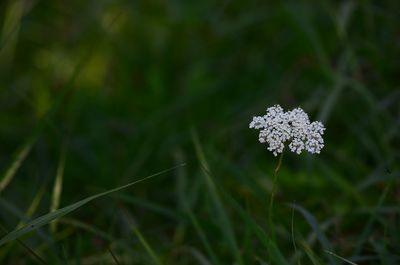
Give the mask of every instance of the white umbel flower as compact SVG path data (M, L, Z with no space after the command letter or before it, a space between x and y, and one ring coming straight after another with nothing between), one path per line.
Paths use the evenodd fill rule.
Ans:
M259 135L259 142L268 144L268 150L272 152L276 156L284 150L286 142L289 142L289 149L293 152L300 154L305 150L311 153L315 153L319 154L324 145L323 135L325 128L323 124L318 121L310 123L310 121L307 113L300 108L296 108L290 111L285 112L279 104L268 108L264 116L255 116L248 127L260 130Z

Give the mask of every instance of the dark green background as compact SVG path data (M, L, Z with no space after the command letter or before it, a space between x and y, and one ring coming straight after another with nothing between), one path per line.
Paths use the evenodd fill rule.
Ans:
M0 2L0 170L5 172L26 142L33 138L33 147L10 183L0 194L0 223L9 230L14 229L35 196L44 189L44 195L33 218L48 212L57 168L61 156L66 155L61 206L70 204L95 193L115 187L184 162L186 166L109 197L98 200L65 217L87 224L128 245L126 249L94 232L67 222L58 225L59 238L44 227L42 233L55 241L44 240L34 232L22 240L50 264L64 264L63 259L78 264L115 264L107 250L110 245L122 264L151 264L151 260L124 220L121 210L129 213L137 226L163 264L202 264L190 255L177 253L186 248L195 249L214 265L193 221L193 214L221 264L239 264L230 246L229 235L225 234L221 210L214 200L200 163L206 163L237 242L244 264L264 264L271 259L271 250L266 250L248 229L249 221L242 218L230 199L234 198L269 235L268 209L273 173L277 160L257 139L257 132L247 128L253 116L263 114L268 106L279 104L287 110L299 106L308 112L312 120L321 120L326 126L325 147L320 155L285 153L279 174L274 208L275 242L283 256L292 264L318 264L307 256L307 245L322 264L346 264L324 251L325 245L306 238L322 230L335 254L361 264L398 264L400 257L399 183L400 67L400 1L113 1L109 0L83 1L39 1L8 0ZM35 260L18 243L8 248L0 247L1 264L35 264ZM287 202L298 205L319 223L315 225L298 210L293 213ZM297 255L293 256L292 222L297 243ZM92 263L84 259L90 256L99 257L100 261Z

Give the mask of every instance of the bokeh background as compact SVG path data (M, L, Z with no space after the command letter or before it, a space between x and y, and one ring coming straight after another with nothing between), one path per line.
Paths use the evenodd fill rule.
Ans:
M3 0L0 5L0 220L3 235L25 221L99 193L182 163L186 165L122 191L94 201L44 227L0 247L0 264L350 264L398 264L400 260L399 178L400 72L400 1L384 1L163 1L91 0L87 1ZM326 125L325 148L320 155L285 153L278 175L273 213L274 227L269 226L268 212L273 173L278 160L257 141L257 132L247 128L253 116L262 114L274 103L289 109L299 106L308 112L312 120L320 120Z

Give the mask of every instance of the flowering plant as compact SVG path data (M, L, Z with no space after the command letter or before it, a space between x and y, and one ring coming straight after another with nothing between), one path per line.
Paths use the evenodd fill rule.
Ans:
M255 116L248 127L260 130L259 135L259 142L268 144L268 150L272 152L276 157L278 153L282 153L285 147L285 143L289 141L289 149L293 152L300 154L304 149L309 152L319 154L324 145L323 135L325 130L324 125L318 121L310 122L308 115L302 108L296 108L290 111L284 112L282 107L279 105L275 105L267 109L265 116Z

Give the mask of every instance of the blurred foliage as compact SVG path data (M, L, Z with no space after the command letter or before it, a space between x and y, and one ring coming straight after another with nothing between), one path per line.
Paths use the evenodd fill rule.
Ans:
M27 142L33 141L32 149L0 196L0 223L10 231L16 227L34 198L43 188L47 190L34 217L49 212L53 186L59 161L65 154L65 168L60 205L67 205L95 193L118 186L183 162L188 164L182 171L156 178L122 193L92 203L59 222L59 234L53 235L46 228L23 239L52 265L63 256L67 260L80 256L83 264L101 264L85 259L92 256L114 265L106 247L118 240L128 240L130 248L112 245L118 257L129 264L150 264L140 242L147 242L163 264L194 264L194 260L181 253L189 249L215 264L193 223L195 217L222 264L233 264L234 256L219 219L220 209L215 208L194 144L194 135L198 136L200 146L234 231L245 264L263 264L271 258L248 230L249 222L244 222L224 194L236 199L267 233L267 211L273 170L277 161L257 140L256 132L247 128L251 118L264 112L267 106L279 103L287 109L300 106L326 125L326 146L320 156L286 154L279 175L274 218L277 223L276 245L294 265L298 259L309 265L305 249L294 252L291 234L292 221L299 241L305 241L319 259L332 264L336 258L324 252L324 246L315 243L315 231L298 211L293 214L287 203L295 203L308 211L318 222L336 253L360 264L397 264L400 259L399 179L400 73L400 1L371 1L159 1L96 0L86 1L5 0L0 2L0 168L4 173ZM1 264L29 264L32 260L23 248L14 245L0 252ZM142 230L130 230L123 217L122 210L129 213L133 224ZM105 239L93 227L111 237ZM137 263L128 258L136 255Z

